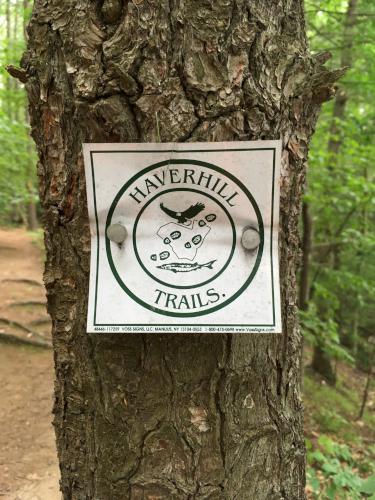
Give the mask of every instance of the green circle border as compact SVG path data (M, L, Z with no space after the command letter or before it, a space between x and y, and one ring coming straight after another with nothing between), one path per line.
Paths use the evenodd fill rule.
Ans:
M212 196L196 189L186 188L174 188L165 190L156 195L145 204L139 212L135 220L133 230L133 246L136 257L143 270L155 281L164 286L165 286L177 289L191 289L204 286L220 276L228 266L233 256L236 244L236 232L233 220L227 209L217 200ZM171 192L175 192L177 191L185 191L194 192L207 197L211 199L221 207L229 219L232 228L233 238L233 243L229 258L219 272L217 273L211 278L203 282L196 285L181 286L177 285L172 285L161 280L152 275L152 274L143 263L139 255L136 244L136 229L140 218L143 212L152 201L166 193Z
M254 198L244 184L240 181L232 174L217 166L209 163L198 160L176 159L169 159L150 165L135 175L124 184L115 197L111 205L107 215L105 231L106 247L107 256L112 273L122 289L136 302L140 305L151 311L165 316L176 317L196 317L206 315L221 309L229 304L239 297L249 285L254 278L258 270L263 253L264 243L264 226L260 210ZM245 193L256 213L260 238L260 243L255 264L248 278L239 290L224 302L204 311L187 313L168 312L150 305L137 297L132 291L128 289L122 281L117 271L113 261L111 250L111 243L107 236L107 229L111 222L114 211L119 201L126 189L140 177L149 172L158 168L173 164L187 164L201 166L208 168L217 172L233 181Z

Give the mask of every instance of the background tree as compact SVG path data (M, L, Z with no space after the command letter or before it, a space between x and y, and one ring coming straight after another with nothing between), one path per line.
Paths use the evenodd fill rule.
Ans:
M374 234L370 229L374 221L374 171L372 159L375 152L372 138L375 125L373 107L371 103L374 98L375 76L371 62L374 52L375 30L375 17L371 3L366 0L351 0L347 3L331 2L306 2L309 16L309 33L314 47L328 49L332 54L332 66L339 65L351 67L345 77L341 80L335 101L326 106L312 143L309 174L309 188L305 201L309 207L310 224L304 226L309 234L313 225L315 235L311 244L310 266L302 268L300 293L309 288L308 312L303 313L304 331L316 347L312 367L332 383L336 379L330 361L341 359L356 363L366 369L369 362L367 338L373 330L374 325L370 311L375 293L375 270L369 257L374 250L375 245ZM304 261L310 260L305 256Z
M38 226L36 208L38 197L37 193L35 169L36 158L35 147L29 139L29 127L26 109L27 106L23 83L9 75L6 70L7 65L18 65L25 46L24 30L26 21L30 14L30 2L26 1L22 2L15 0L5 0L0 3L0 38L2 42L0 50L0 133L1 137L0 160L0 222L24 222L30 229L34 229Z

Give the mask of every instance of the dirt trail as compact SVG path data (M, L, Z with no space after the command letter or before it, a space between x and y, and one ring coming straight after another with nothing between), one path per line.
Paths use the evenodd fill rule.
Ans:
M53 359L51 350L0 343L0 498L6 500L59 500L59 476L52 423ZM16 326L11 322L17 322L47 338L50 326L44 305L45 300L44 289L36 283L42 283L42 265L40 249L23 229L7 230L0 229L0 319L0 332L24 338L35 338L30 333ZM25 282L17 281L25 278L30 281Z

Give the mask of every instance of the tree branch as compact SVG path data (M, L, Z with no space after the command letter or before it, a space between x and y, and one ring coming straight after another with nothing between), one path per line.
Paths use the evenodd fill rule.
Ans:
M13 77L22 83L26 83L28 79L27 73L26 70L17 67L13 65L7 65L6 67L6 71Z

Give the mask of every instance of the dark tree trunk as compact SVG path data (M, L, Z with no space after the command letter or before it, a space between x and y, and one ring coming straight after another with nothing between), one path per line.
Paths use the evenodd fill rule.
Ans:
M370 389L371 382L372 376L372 367L370 367L367 375L365 387L363 394L360 411L358 416L358 420L362 419L363 417L367 402Z
M365 411L368 398L370 391L371 384L373 376L373 369L375 354L375 337L371 335L368 339L368 347L369 353L368 366L369 364L368 371L365 386L362 399L361 406L358 417L358 419L362 419Z
M29 29L29 47L22 63L27 72L32 127L39 154L40 194L44 212L47 259L45 274L49 311L52 317L56 375L54 415L64 499L122 500L127 499L304 499L304 452L301 405L299 386L301 340L297 321L296 264L298 257L298 220L308 144L321 103L332 95L332 84L341 73L324 70L324 56L310 57L306 45L302 1L191 0L174 2L164 1L37 1ZM283 138L283 172L281 182L281 226L280 247L283 335L180 335L166 334L130 335L88 335L85 330L87 303L90 242L81 147L83 142L209 141Z
M29 200L27 204L27 229L31 231L37 230L38 226L38 222L36 206L35 202L33 200Z
M334 370L332 366L330 356L323 349L319 342L318 344L314 346L313 358L312 363L312 368L315 372L320 374L330 385L335 385L336 381L336 375Z

